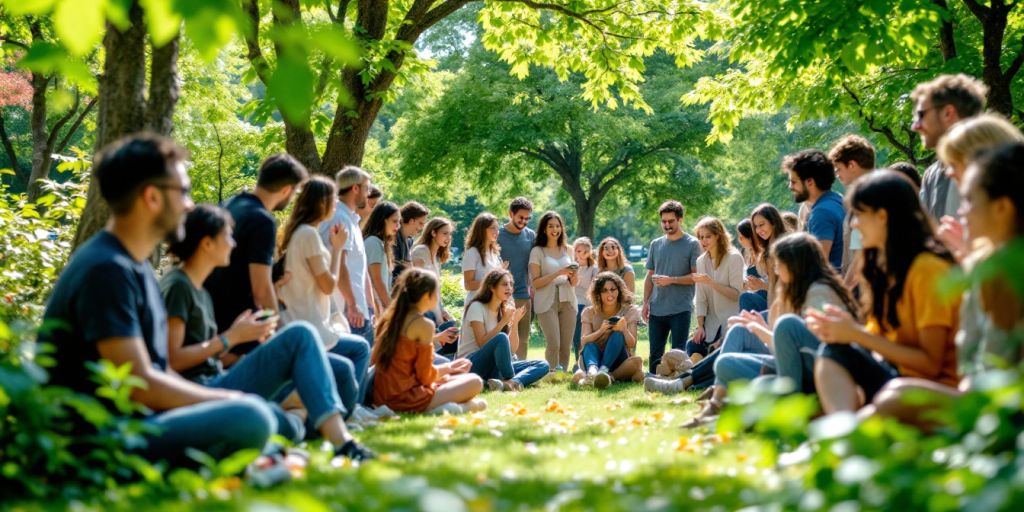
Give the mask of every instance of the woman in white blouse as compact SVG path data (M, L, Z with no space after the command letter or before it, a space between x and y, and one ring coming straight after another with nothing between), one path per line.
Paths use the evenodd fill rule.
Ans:
M692 337L686 344L687 355L698 353L703 356L718 346L727 329L726 323L729 317L737 314L739 310L739 297L744 283L745 263L742 254L733 247L730 236L724 225L719 219L712 217L703 217L698 222L694 231L704 251L697 261L697 269L693 276L697 287L695 297L695 314L697 318L697 326Z
M454 225L448 218L438 217L430 220L426 225L420 237L411 251L410 257L413 267L424 269L434 273L438 280L438 287L437 292L439 299L434 310L426 312L424 316L428 317L434 322L436 331L434 338L435 352L449 357L454 356L457 347L458 329L454 320L445 309L443 302L440 298L441 292L442 267L450 258L450 247Z
M500 248L497 241L499 232L499 223L497 218L492 214L484 212L478 215L473 222L466 243L466 250L463 256L462 265L464 287L467 292L465 304L469 304L474 296L478 291L485 276L492 270L507 267L500 259Z
M535 242L529 257L529 269L532 286L534 290L533 309L536 314L546 341L545 359L554 371L563 371L568 367L570 352L578 314L576 296L574 288L577 283L577 272L579 265L573 261L572 254L567 244L563 221L558 213L549 210L539 220Z

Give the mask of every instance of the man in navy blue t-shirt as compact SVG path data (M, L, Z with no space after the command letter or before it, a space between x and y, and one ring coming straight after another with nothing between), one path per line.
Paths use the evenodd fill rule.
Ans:
M797 204L807 202L810 206L810 213L806 223L806 230L818 240L830 264L839 272L842 266L843 252L843 226L846 213L841 195L831 190L835 177L834 167L826 154L818 150L805 150L784 158L782 165L789 178L789 188Z
M148 436L144 456L177 464L188 463L186 448L195 448L217 458L244 449L262 449L278 428L274 410L264 399L235 390L205 387L187 380L167 369L167 317L158 283L147 258L166 237L176 241L183 236L183 215L194 206L190 197L191 184L185 170L186 151L170 139L153 135L133 135L115 142L103 149L94 160L94 176L113 216L108 227L83 244L70 259L57 282L48 302L38 340L56 347L52 383L90 394L96 391L86 364L104 359L120 366L130 363L133 376L142 380L146 386L135 390L131 398L155 413L145 418L158 432ZM314 330L301 324L292 330L290 346L304 347L321 361L320 386L327 402L335 387ZM332 437L340 454L359 459L374 456L350 437L337 409L329 418L318 419L319 425L330 424L335 432L321 430L325 438ZM292 361L280 357L277 366L291 365ZM305 396L315 398L318 390L309 389ZM273 375L270 363L263 373Z

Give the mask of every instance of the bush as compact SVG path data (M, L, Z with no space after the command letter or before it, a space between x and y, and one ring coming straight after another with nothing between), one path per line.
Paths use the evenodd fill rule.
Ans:
M46 300L57 277L69 256L75 230L85 203L88 162L80 157L64 159L57 167L60 172L71 173L71 179L64 183L48 181L44 184L45 194L34 203L29 203L24 194L10 194L6 185L0 184L0 290L4 294L0 299L0 320L15 326L36 325L41 318ZM8 345L0 345L0 352L6 352L12 348Z
M461 323L466 294L463 288L462 276L442 271L441 286L441 299L447 312L457 321Z

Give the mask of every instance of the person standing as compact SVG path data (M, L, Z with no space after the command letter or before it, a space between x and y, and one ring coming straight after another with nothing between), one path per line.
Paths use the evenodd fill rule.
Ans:
M564 371L568 366L573 334L576 328L577 302L574 288L577 283L578 264L574 263L571 252L567 244L563 220L558 213L549 210L539 220L535 244L529 255L529 267L531 283L535 290L534 305L546 344L545 356L550 368L554 371Z
M643 318L649 322L650 347L649 370L653 374L664 353L666 342L670 333L672 349L684 349L689 331L695 292L695 284L692 274L696 271L698 258L701 253L700 245L696 238L686 233L682 227L685 211L684 206L678 201L668 200L659 207L662 231L666 234L652 241L645 266L648 271L644 283Z
M229 266L215 269L205 281L204 286L212 298L218 332L228 330L239 315L248 310L278 310L278 302L272 276L272 269L276 248L277 226L273 213L284 210L288 205L297 187L308 178L308 172L302 164L285 152L268 156L262 163L259 170L256 189L252 192L243 192L229 199L224 206L234 221L236 248L232 251ZM232 351L246 352L256 347L257 343L246 343Z
M534 205L526 197L517 197L511 201L508 212L509 220L499 231L498 242L501 248L501 259L508 263L508 269L512 274L514 282L514 301L517 309L525 306L525 312L515 327L518 332L520 342L516 352L518 359L525 361L528 349L532 316L534 311L532 300L533 292L530 285L529 266L530 253L536 238L536 233L527 226L531 218Z
M846 190L850 190L854 182L875 168L875 150L869 141L859 135L847 135L831 148L828 155L834 168L835 174ZM861 248L860 233L851 229L851 218L848 214L843 221L843 248L840 274L848 286L853 284L855 273L849 270L854 261L854 257Z
M374 337L371 306L373 302L368 270L365 246L359 216L356 212L367 205L367 197L370 187L370 174L356 166L345 166L335 177L339 197L334 214L330 219L321 223L318 230L325 247L330 246L330 236L336 226L341 225L348 234L338 272L336 302L338 311L342 312L353 334L361 336L372 345Z
M936 149L939 142L950 128L960 120L978 115L985 107L987 88L981 81L965 74L941 75L930 81L917 85L910 95L911 100L915 102L915 108L912 129L921 135L923 145L930 150ZM938 160L925 170L919 195L926 211L935 222L941 222L945 216L954 221L960 202L960 194L953 182L945 171L945 165Z
M393 250L394 256L394 268L392 272L392 282L396 282L402 271L411 267L411 253L414 243L414 238L419 235L427 221L430 210L416 201L409 201L400 207L401 224Z
M578 304L577 308L578 312L572 344L572 352L578 368L579 364L581 329L581 321L584 308L591 306L590 289L598 272L591 240L586 237L580 237L574 241L573 248L575 261L579 266L577 283L574 289Z
M804 150L784 158L782 166L788 175L790 189L796 202L809 205L809 214L805 225L807 231L818 240L829 261L837 271L841 271L843 255L843 227L845 216L842 196L831 190L835 177L834 167L830 159L821 150Z

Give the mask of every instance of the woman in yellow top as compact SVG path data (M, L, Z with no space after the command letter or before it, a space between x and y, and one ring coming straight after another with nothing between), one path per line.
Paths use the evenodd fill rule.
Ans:
M899 376L918 377L953 386L959 382L954 337L958 327L959 300L941 298L936 285L953 265L953 259L948 250L938 243L913 186L906 177L891 171L878 171L859 179L847 199L854 229L859 229L863 240L861 287L868 316L867 326L858 325L847 312L833 306L808 313L808 327L825 343L815 365L815 381L824 412L853 411L870 402L887 382ZM884 359L879 361L872 353Z

